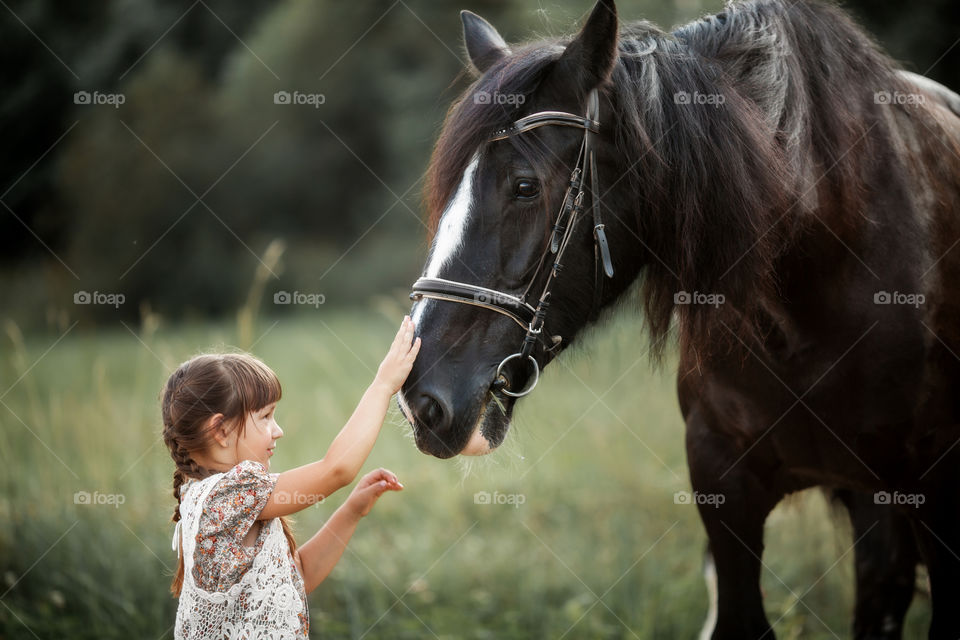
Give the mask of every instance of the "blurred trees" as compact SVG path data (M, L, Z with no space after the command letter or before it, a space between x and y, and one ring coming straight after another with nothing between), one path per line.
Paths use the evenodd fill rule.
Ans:
M960 91L960 15L956 0L925 0L920 4L893 2L878 2L874 0L845 0L844 5L858 20L882 44L889 54L907 69L925 75L944 84L955 91Z
M0 110L2 200L10 209L0 207L0 291L7 314L29 319L66 317L99 310L74 307L71 295L78 290L122 292L128 300L120 313L133 317L144 300L166 315L223 313L240 305L262 253L272 239L284 238L288 250L268 290L299 289L324 293L330 303L350 303L391 286L404 286L415 276L423 257L423 228L419 218L420 179L444 111L466 83L458 11L467 7L490 19L509 41L566 32L590 9L590 1L531 2L406 0L402 2L315 0L268 2L129 0L77 3L60 0L12 0L0 19L4 96ZM953 42L958 30L948 0L928 0L923 8L851 0L850 7L895 55L917 71L926 71ZM665 27L720 8L720 0L623 0L618 5L624 19L649 18ZM957 89L957 47L930 70L930 75ZM74 104L74 91L123 94L122 106ZM276 104L276 92L314 96L314 104Z

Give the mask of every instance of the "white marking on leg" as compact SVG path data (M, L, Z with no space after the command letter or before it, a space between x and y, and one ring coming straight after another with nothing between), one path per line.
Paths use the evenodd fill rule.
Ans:
M718 591L716 565L713 558L712 553L708 552L705 559L703 572L708 591L709 601L709 606L707 618L701 631L699 636L699 640L709 640L712 634L716 624L718 613Z

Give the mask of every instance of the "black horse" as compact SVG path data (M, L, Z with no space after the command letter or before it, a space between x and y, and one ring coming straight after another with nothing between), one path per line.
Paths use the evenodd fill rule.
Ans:
M764 0L734 4L725 11L666 33L643 21L619 27L613 0L600 0L577 36L509 47L492 26L469 12L462 13L467 51L480 76L449 111L428 171L426 205L435 231L425 277L475 285L535 301L550 277L550 246L559 213L571 209L565 193L586 136L597 159L582 205L602 212L611 265L601 265L606 248L586 222L574 231L550 286L549 309L529 352L538 368L515 360L498 373L498 364L523 340L524 330L508 316L447 300L419 299L412 309L424 347L399 399L421 450L442 458L491 450L506 436L517 391L607 310L640 301L657 358L675 332L681 355L678 382L692 486L699 494L723 494L723 504L700 507L716 569L718 600L713 639L773 637L759 590L764 520L784 495L817 485L835 489L850 512L856 544L857 592L854 632L858 638L899 638L918 560L928 566L932 605L931 638L960 638L960 482L960 157L960 97L934 82L898 69L842 10L811 0ZM581 125L510 129L520 117L547 110L591 116L589 101L598 93L600 110Z

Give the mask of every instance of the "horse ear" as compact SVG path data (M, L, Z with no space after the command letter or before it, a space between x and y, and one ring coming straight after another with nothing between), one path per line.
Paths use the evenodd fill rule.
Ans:
M468 54L474 67L482 74L495 63L511 53L509 47L494 27L481 17L464 9L460 14L463 25L464 40Z
M618 18L614 0L598 0L585 24L577 36L568 46L557 62L556 68L560 78L565 78L567 82L574 80L583 92L587 92L608 80L614 69L618 53Z

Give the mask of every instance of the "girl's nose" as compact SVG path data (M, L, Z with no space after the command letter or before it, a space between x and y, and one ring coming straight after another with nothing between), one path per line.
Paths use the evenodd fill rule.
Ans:
M275 423L275 428L273 433L273 437L276 439L283 437L284 433L282 429L277 425Z

